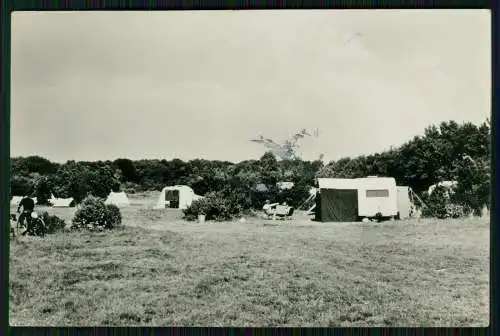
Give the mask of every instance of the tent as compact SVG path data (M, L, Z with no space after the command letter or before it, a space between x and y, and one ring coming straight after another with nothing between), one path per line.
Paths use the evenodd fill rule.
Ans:
M204 197L195 194L193 190L189 186L179 185L174 186L170 186L163 188L159 197L157 203L154 208L157 209L162 209L167 207L172 208L186 209L195 200L199 199ZM167 200L169 203L167 206Z
M332 179L320 178L318 181L318 192L316 197L315 218L318 221L334 221L338 222L349 221L356 221L358 218L358 187L355 179Z
M319 221L336 221L340 222L355 221L365 217L375 217L377 213L381 213L383 217L393 217L397 216L398 209L397 204L397 189L395 179L387 177L369 177L365 178L349 179L325 178L318 178L318 187L319 191L316 197L315 218Z
M72 206L74 202L73 198L58 198L56 199L51 201L53 207L70 207Z
M51 193L51 198L48 200L50 204L52 204L53 207L71 207L73 204L74 206L74 199L70 197L71 198L57 198L52 194Z
M258 192L267 192L268 190L267 186L266 185L262 183L259 183L255 185L254 190Z
M431 195L437 186L440 186L445 188L448 192L453 191L453 189L457 187L458 183L457 181L444 181L431 185L428 189L428 194Z
M114 192L112 190L105 201L105 204L113 204L119 207L125 207L130 206L130 202L125 192Z
M10 205L14 206L18 206L20 202L23 198L22 196L13 196L11 201L10 204ZM37 197L32 197L32 199L37 205Z
M406 219L410 217L411 217L411 211L412 203L410 197L410 188L407 186L397 186L397 198L398 208L399 218L402 219Z
M276 185L279 190L288 190L293 188L294 186L294 182L287 182L281 181L283 182L278 182Z
M12 206L18 206L20 202L23 198L22 196L13 196L11 201L10 204Z

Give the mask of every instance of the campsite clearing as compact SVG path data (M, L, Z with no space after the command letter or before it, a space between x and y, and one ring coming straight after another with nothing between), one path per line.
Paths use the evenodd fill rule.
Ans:
M489 313L489 220L477 219L448 221L430 220L416 220L379 223L315 223L298 213L293 221L267 221L248 218L244 223L190 223L180 220L180 211L175 209L156 210L146 209L131 198L132 206L122 210L124 227L111 232L99 233L55 233L43 239L24 237L11 241L10 282L10 325L72 326L81 325L218 326L487 326ZM73 208L46 209L67 219L71 218Z

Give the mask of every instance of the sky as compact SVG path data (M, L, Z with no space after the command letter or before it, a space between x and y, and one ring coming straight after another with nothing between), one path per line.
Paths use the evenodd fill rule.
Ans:
M313 160L323 154L326 161L378 152L400 145L423 132L427 126L449 120L468 121L479 124L491 115L491 25L489 10L458 10L293 10L240 11L42 12L16 12L12 14L11 75L11 157L37 155L59 162L70 160L113 160L120 157L134 159L205 159L237 161L259 158L267 149L248 140L262 135L281 142L301 129L319 130L319 135L305 138L300 149L304 159Z

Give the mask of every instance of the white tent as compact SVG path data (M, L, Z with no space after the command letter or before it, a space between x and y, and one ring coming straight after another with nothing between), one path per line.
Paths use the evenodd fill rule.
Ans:
M430 196L438 185L447 189L447 191L452 191L454 187L455 188L457 187L458 183L457 181L443 181L436 184L432 185L428 188L428 193Z
M71 206L73 202L73 198L57 198L52 194L51 193L51 198L48 200L50 204L52 204L53 207L69 207Z
M277 183L277 186L279 190L288 190L293 188L294 186L294 182L290 182L282 181Z
M18 206L20 202L23 198L22 196L13 196L12 201L11 199L10 205L17 206ZM37 198L38 197L32 197L32 199L36 205L38 203Z
M13 196L11 201L10 204L10 205L14 206L18 206L20 202L23 198L22 196Z
M173 208L185 209L191 205L192 201L199 199L204 197L195 194L193 190L189 186L179 185L174 186L170 186L163 188L159 197L157 203L154 208L156 209L160 209L168 207Z
M266 185L262 183L259 183L255 185L254 189L259 192L264 192L268 191L268 189Z
M113 204L119 207L125 207L130 206L130 202L125 192L114 192L112 190L105 201L105 204Z
M397 201L399 216L400 219L406 219L410 217L411 215L411 209L412 205L410 197L410 188L407 186L397 186Z

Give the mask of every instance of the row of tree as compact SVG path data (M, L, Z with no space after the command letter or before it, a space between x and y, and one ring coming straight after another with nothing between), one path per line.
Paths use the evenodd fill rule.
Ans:
M38 156L11 158L11 195L34 195L42 202L46 201L52 193L57 197L74 197L77 203L90 193L99 197L106 197L110 190L124 190L129 193L150 190L161 190L165 185L190 185L198 195L204 195L215 192L225 197L237 198L244 208L261 206L264 199L268 198L278 201L286 200L295 205L304 200L316 177L336 177L353 178L373 175L394 177L399 185L407 185L420 195L432 184L445 180L458 180L461 201L474 203L474 208L480 204L489 204L490 168L490 126L488 121L478 126L471 123L460 124L450 121L428 127L422 136L415 137L398 148L371 155L340 159L324 165L322 161L283 160L278 162L272 153L267 153L259 160L249 160L238 163L195 159L187 162L178 159L168 160L131 160L123 158L112 161L80 162L70 161L60 165ZM296 186L291 190L280 192L275 185L279 181L292 181Z

